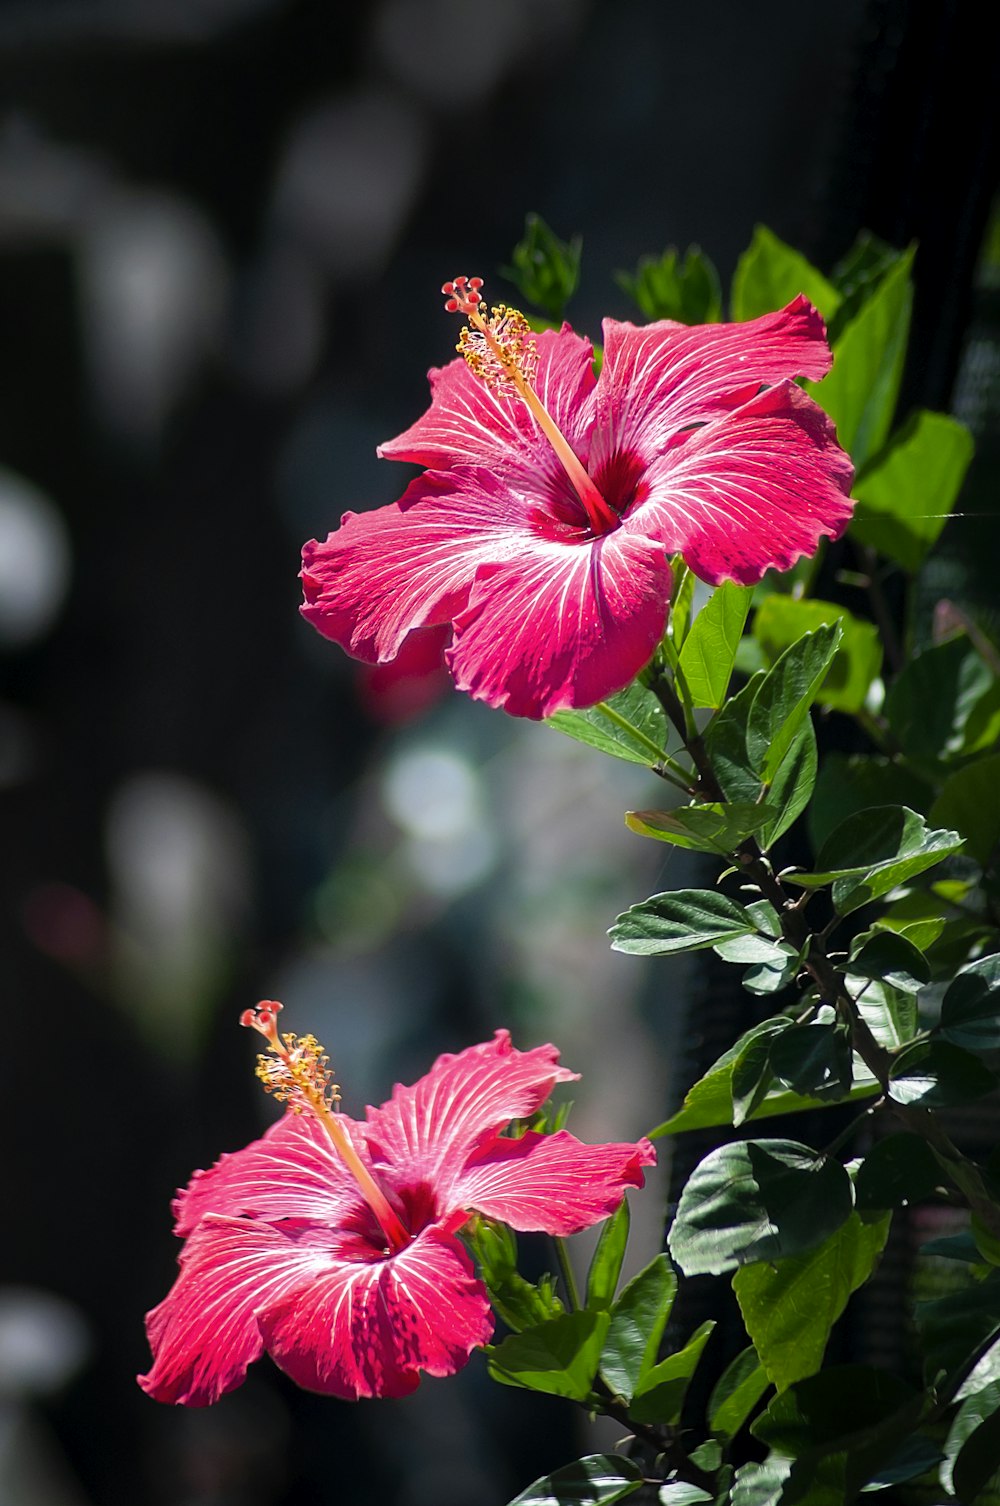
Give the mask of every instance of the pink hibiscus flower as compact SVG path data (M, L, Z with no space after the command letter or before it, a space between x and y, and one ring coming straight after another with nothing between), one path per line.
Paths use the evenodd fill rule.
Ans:
M348 1399L405 1395L417 1387L421 1373L450 1375L493 1335L488 1295L457 1235L473 1211L521 1229L566 1236L603 1219L620 1204L626 1187L643 1185L642 1167L656 1161L651 1143L586 1146L567 1133L503 1136L510 1121L534 1114L556 1083L573 1079L550 1044L523 1053L513 1048L506 1031L457 1055L443 1055L414 1087L397 1085L390 1100L358 1122L333 1109L338 1096L321 1049L312 1036L277 1035L275 1003L265 1003L242 1017L266 1036L271 1054L259 1058L258 1074L289 1110L262 1138L196 1175L175 1201L176 1233L185 1239L180 1275L165 1300L146 1317L154 1364L139 1384L156 1400L204 1406L242 1383L249 1364L266 1351L299 1385Z
M340 530L303 548L304 617L364 661L390 661L411 633L431 624L451 624L448 664L459 688L513 714L537 718L595 703L627 685L649 660L665 628L671 589L670 557L677 553L708 583L759 581L768 568L785 569L848 524L853 470L828 418L792 379L824 377L832 362L821 317L805 298L747 323L687 327L667 320L641 327L606 319L602 372L594 378L592 346L568 327L533 336L521 314L500 306L487 318L477 278L445 284L449 305L470 318L459 347L464 357L430 373L433 402L423 418L378 453L428 467L395 504L364 514L345 513Z

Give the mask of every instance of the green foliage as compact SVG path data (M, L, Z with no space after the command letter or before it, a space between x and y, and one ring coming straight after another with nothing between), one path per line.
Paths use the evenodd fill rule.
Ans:
M714 266L697 246L690 246L682 259L676 247L669 247L660 257L646 256L641 258L634 274L617 272L616 281L649 320L669 319L688 324L716 322L721 318L722 308L721 284Z
M625 1253L630 1225L630 1213L628 1201L624 1199L614 1214L607 1220L603 1228L588 1271L586 1298L586 1305L589 1310L610 1309L613 1303Z
M884 711L891 733L899 745L906 748L910 757L925 764L933 777L938 765L992 746L1000 733L1000 711L997 700L997 683L987 664L964 633L924 650L907 663L887 694Z
M885 806L859 812L849 817L826 840L817 856L817 872L789 875L791 882L806 888L831 887L832 902L841 915L846 915L903 884L907 880L926 870L963 845L958 832L929 829L921 816L903 806Z
M578 285L582 244L582 238L576 235L568 242L561 241L538 214L526 215L524 238L512 250L511 265L501 268L502 275L517 288L524 299L556 323L562 322L566 307Z
M644 1474L636 1463L623 1455L596 1454L587 1456L540 1479L510 1502L508 1506L612 1506L641 1488Z
M630 1416L638 1422L657 1423L670 1426L679 1422L681 1410L688 1387L706 1344L716 1325L713 1320L708 1320L699 1327L684 1347L646 1371L636 1387L629 1409Z
M724 856L732 854L746 838L772 825L779 813L773 805L763 801L753 803L738 801L679 807L671 811L651 811L627 812L625 819L629 828L639 834L689 849Z
M851 526L851 535L911 572L915 572L940 534L956 502L973 453L973 441L963 425L945 415L922 411L915 413L856 479L854 493L857 503Z
M661 762L667 749L668 735L666 715L662 706L651 691L637 681L625 690L605 701L585 710L559 711L546 720L546 725L598 750L625 761L653 767Z
M609 932L614 950L640 955L662 955L711 947L724 940L751 934L756 928L746 909L720 893L706 890L677 890L654 896L617 917Z
M995 954L980 959L962 968L948 987L942 1000L940 1022L942 1037L955 1045L974 1052L990 1052L1000 1049L1000 955Z
M836 424L839 441L861 467L881 450L887 440L894 415L908 339L913 296L911 273L913 248L893 265L834 341L834 364L831 373L814 389L816 398Z
M666 1255L657 1256L627 1284L611 1311L611 1319L600 1361L600 1375L611 1391L628 1402L655 1364L660 1343L676 1295L677 1281Z
M780 1390L816 1372L820 1367L833 1324L840 1317L852 1292L869 1278L884 1247L889 1228L888 1216L867 1224L853 1212L819 1247L800 1255L743 1266L733 1275L733 1286L745 1324L768 1380Z
M753 627L754 638L760 643L765 662L770 665L805 633L824 625L840 623L841 637L834 658L815 696L816 704L855 714L864 707L870 688L881 672L882 650L875 625L864 622L836 603L772 594L764 598L757 607Z
M842 1165L803 1146L787 1140L747 1140L720 1147L703 1159L685 1185L667 1241L671 1253L685 1275L720 1274L755 1261L773 1260L814 1248L849 1218L853 1200L849 1177Z
M715 709L722 705L729 685L737 650L751 602L752 589L725 582L713 592L708 601L695 617L680 653L680 669L695 707Z
M733 1360L718 1380L710 1396L707 1408L707 1424L713 1435L726 1443L735 1437L771 1384L755 1349L752 1344Z
M510 1335L499 1345L488 1348L488 1369L493 1378L505 1384L522 1387L583 1402L590 1396L611 1317L607 1312L579 1311L562 1315L537 1324L524 1332Z
M731 302L731 313L734 320L748 320L783 307L803 293L828 321L833 317L841 303L841 294L806 258L783 242L765 226L757 225L750 246L739 259L733 279Z

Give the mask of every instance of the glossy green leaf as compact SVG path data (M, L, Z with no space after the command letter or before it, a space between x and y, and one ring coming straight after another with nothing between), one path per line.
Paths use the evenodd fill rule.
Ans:
M667 629L675 649L679 652L685 642L691 625L697 579L685 564L681 556L675 556L672 563L673 585Z
M716 322L721 318L722 308L721 284L714 266L697 246L690 246L682 259L676 248L670 247L660 257L646 256L641 258L634 274L616 273L616 282L633 300L648 320L670 319L687 324Z
M950 1042L971 1051L989 1051L1000 1049L1000 953L977 960L961 969L949 985L942 1001L940 1021L941 1034Z
M910 1434L925 1408L925 1397L884 1369L860 1365L827 1366L822 1372L799 1381L774 1397L752 1426L753 1434L778 1454L803 1464L811 1457L814 1461L824 1454L847 1454L851 1461L849 1476L856 1490L892 1455Z
M847 970L854 978L885 981L891 988L914 994L930 981L930 967L922 952L903 936L893 932L875 928L861 934L852 941Z
M633 1460L618 1454L593 1454L562 1467L536 1481L510 1502L508 1506L611 1506L640 1490L643 1484L643 1471Z
M885 1244L889 1228L889 1216L866 1224L853 1212L819 1247L798 1256L743 1266L733 1275L733 1286L747 1330L769 1379L780 1390L816 1372L822 1363L831 1329L845 1308L850 1295L869 1278Z
M890 1071L889 1095L895 1102L929 1108L963 1105L989 1093L997 1087L997 1078L978 1057L945 1040L933 1038L910 1045L893 1061Z
M917 411L893 437L889 444L860 473L852 490L857 502L849 532L860 542L877 550L914 573L940 534L957 500L975 446L967 428L945 414Z
M828 322L830 338L838 337L848 322L855 317L862 306L872 295L887 273L906 253L890 246L869 231L864 230L859 233L850 249L833 268L830 278L843 300L834 318Z
M543 1276L537 1284L529 1282L517 1270L518 1252L516 1236L506 1225L482 1218L476 1218L467 1224L462 1234L472 1251L490 1295L491 1304L509 1328L517 1332L558 1316L564 1311L550 1275Z
M614 757L653 768L661 762L667 748L668 734L666 715L653 693L638 681L625 690L587 709L559 711L545 721L545 725Z
M966 840L966 850L984 868L995 862L1000 844L1000 753L977 760L957 770L949 776L931 810L930 819L937 825L954 827Z
M727 691L737 650L752 598L752 588L724 582L713 593L695 618L680 655L680 669L694 705L704 708L721 706Z
M498 1346L488 1349L488 1366L491 1376L502 1383L584 1401L590 1393L610 1321L609 1313L580 1311L564 1314L519 1334L510 1335Z
M850 1180L843 1166L793 1142L784 1140L748 1140L726 1145L710 1153L693 1172L682 1193L668 1238L670 1253L686 1275L719 1274L754 1261L775 1259L812 1249L848 1219L853 1204Z
M530 213L526 216L524 237L514 248L511 255L511 265L501 268L502 275L517 288L527 302L544 312L548 318L557 323L563 319L566 306L578 284L582 242L581 237L575 236L568 242L561 241L538 214Z
M666 1121L651 1132L652 1137L732 1124L733 1118L732 1078L735 1062L748 1043L755 1037L786 1029L789 1023L783 1016L761 1022L747 1032L713 1064L709 1070L688 1092L680 1109ZM806 1109L824 1107L823 1102L783 1090L773 1090L753 1108L756 1120ZM853 1065L853 1085L849 1095L850 1100L864 1099L880 1092L880 1086L857 1057Z
M829 752L825 755L807 817L810 838L814 851L818 851L832 832L851 815L863 809L886 805L904 805L926 815L934 797L933 788L910 771L885 758Z
M666 1254L659 1254L628 1283L611 1310L611 1319L600 1360L600 1374L611 1391L629 1401L642 1378L655 1364L662 1335L676 1295L677 1280Z
M766 1096L772 1081L771 1058L772 1047L792 1026L791 1021L780 1019L771 1022L773 1029L752 1034L747 1038L733 1061L730 1077L732 1105L732 1124L737 1127L750 1118Z
M883 447L892 425L907 346L912 305L912 248L893 266L855 316L842 331L834 347L834 368L818 387L810 383L810 388L836 425L840 442L860 468Z
M896 887L963 846L958 832L929 829L922 816L902 806L883 806L853 814L829 836L817 856L817 871L807 874L788 874L788 882L810 889L832 884L832 900L839 914L847 914Z
M674 1425L678 1422L686 1393L707 1341L716 1326L714 1319L702 1323L682 1349L664 1359L646 1372L636 1390L628 1414L638 1422Z
M676 1480L661 1486L658 1495L659 1506L700 1506L700 1503L711 1502L715 1499L711 1493L684 1481Z
M628 812L625 817L626 825L637 834L668 842L676 846L723 856L732 855L746 838L770 825L780 813L773 805L763 802L727 802L675 807L672 811L646 811Z
M761 746L755 741L753 756L748 744L750 719L756 699L767 678L764 671L754 676L742 690L725 702L706 729L704 739L720 788L728 801L753 803L759 799L764 788L764 778L757 761ZM765 852L792 824L808 803L816 778L817 764L816 741L811 722L806 715L774 774L767 792L767 803L780 813L771 824L756 834L759 844ZM767 715L773 714L773 681L767 694L770 708Z
M604 1224L588 1270L586 1297L586 1307L591 1310L602 1310L612 1307L627 1245L630 1225L629 1205L627 1199L622 1201L618 1209Z
M726 1443L734 1438L771 1384L752 1344L733 1360L717 1382L710 1396L707 1408L707 1420L710 1431Z
M917 1433L906 1439L887 1462L879 1468L862 1488L862 1493L868 1493L885 1489L893 1485L916 1479L935 1468L943 1457L940 1450L933 1441Z
M878 1044L892 1051L914 1040L920 1028L917 1004L913 993L895 989L886 983L856 978L849 974L846 978L847 990L854 998L861 1015Z
M892 1209L922 1201L948 1182L941 1165L921 1135L905 1131L891 1134L878 1141L867 1154L855 1176L855 1192L856 1206L860 1212L873 1212Z
M746 744L752 767L759 772L764 783L770 784L793 743L835 655L842 636L840 623L823 625L797 639L765 674L752 703L747 724Z
M731 297L732 319L742 321L783 308L800 294L804 294L828 322L841 304L841 295L828 279L797 251L783 242L765 225L756 225L750 246L740 257L733 277Z
M875 626L856 617L838 603L773 594L766 597L757 605L752 633L761 646L766 663L773 664L786 649L806 632L834 623L840 623L842 635L835 654L815 696L816 704L851 713L860 711L864 705L871 685L881 672L883 649Z
M659 955L707 948L724 939L751 933L755 928L742 907L716 891L698 890L676 890L654 896L619 915L609 932L614 950L639 955Z
M966 1399L960 1407L953 1421L944 1445L944 1461L940 1474L941 1484L967 1506L973 1506L988 1483L1000 1468L1000 1383L994 1383Z

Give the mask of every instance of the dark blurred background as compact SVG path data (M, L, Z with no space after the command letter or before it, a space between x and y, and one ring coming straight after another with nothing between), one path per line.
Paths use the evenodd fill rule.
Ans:
M133 1383L147 1363L141 1317L173 1280L168 1201L174 1186L268 1122L237 1013L262 995L283 998L289 1028L314 1031L330 1049L350 1112L504 1023L523 1045L551 1038L582 1072L573 1127L584 1136L636 1136L673 1107L672 1060L699 1044L697 970L612 956L603 933L616 912L664 880L664 854L628 835L620 814L650 794L644 774L458 697L438 671L373 677L298 620L298 548L355 510L395 499L411 472L373 454L427 405L426 369L449 358L454 335L437 292L444 277L480 273L493 293L529 209L585 245L574 323L596 335L601 314L630 314L612 274L671 244L700 243L727 278L759 220L828 268L865 225L898 246L920 239L914 345L904 401L949 408L963 359L981 362L973 397L999 378L975 270L997 176L997 35L968 5L877 0L706 0L368 0L6 0L0 8L0 864L5 1228L0 1246L0 1503L4 1506L496 1506L588 1442L569 1408L492 1386L481 1363L402 1402L352 1407L297 1393L264 1361L241 1390L206 1412L157 1407ZM637 1203L637 1261L659 1247L663 1180ZM994 447L996 407L969 408Z

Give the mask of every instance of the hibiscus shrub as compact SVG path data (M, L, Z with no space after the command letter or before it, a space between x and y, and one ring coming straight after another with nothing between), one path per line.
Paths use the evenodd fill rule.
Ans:
M650 958L706 949L737 969L758 1018L695 1083L650 1140L714 1130L717 1141L683 1186L662 1253L622 1286L629 1222L625 1185L639 1186L653 1146L582 1147L542 1107L550 1086L567 1077L550 1046L519 1055L505 1037L438 1063L425 1080L345 1130L376 1191L359 1196L321 1132L326 1097L197 1179L177 1205L187 1256L175 1290L149 1320L156 1364L143 1384L162 1399L211 1400L265 1350L305 1384L343 1396L402 1393L463 1363L477 1345L498 1382L565 1397L620 1423L626 1441L561 1468L518 1495L520 1506L636 1502L834 1505L873 1490L901 1500L980 1502L1000 1464L1000 1174L957 1111L996 1092L1000 1029L997 861L1000 833L1000 651L993 626L962 599L927 603L920 572L958 498L973 447L965 428L941 413L896 414L910 322L912 257L865 236L828 278L762 227L736 269L725 324L718 276L698 248L647 259L620 281L649 323L606 321L601 352L559 320L578 279L579 251L534 220L507 273L541 317L486 306L476 277L446 283L448 307L469 319L456 360L432 374L431 409L381 453L427 467L396 505L356 517L304 553L305 616L360 658L387 662L426 628L445 634L449 668L461 689L660 776L670 799L625 817L635 834L700 854L705 884L641 899L611 925L612 948ZM915 1245L922 1227L936 1235L913 1255L911 1336L896 1368L824 1362L832 1327L875 1272L894 1228ZM669 1322L680 1280L713 1277L730 1283L747 1336L741 1352L721 1365L708 1321L688 1334ZM519 1272L516 1228L550 1232L558 1274L531 1283ZM611 1211L579 1291L560 1240ZM271 1034L287 1072L313 1048ZM224 1317L237 1337L225 1357L216 1330ZM810 1130L793 1139L787 1116L802 1113ZM819 759L817 724L838 744Z

